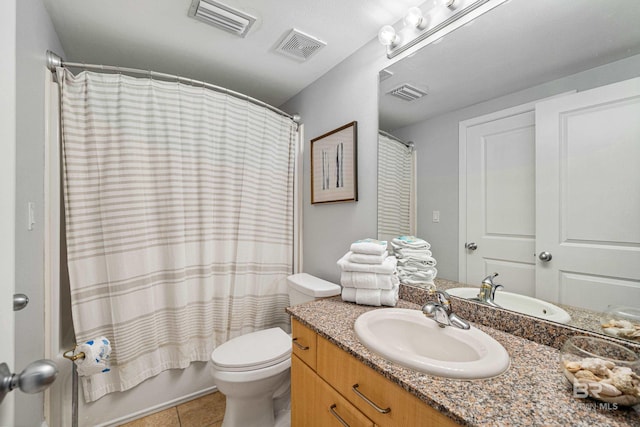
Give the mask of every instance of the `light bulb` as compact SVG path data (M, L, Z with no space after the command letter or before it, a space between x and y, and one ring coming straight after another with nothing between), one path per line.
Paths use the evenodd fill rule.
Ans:
M456 7L455 2L457 1L455 0L443 0L443 6L444 6L450 9L455 9Z
M424 20L422 12L420 8L416 7L410 7L405 15L404 20L405 25L409 27L421 28L423 24Z
M398 42L399 38L396 33L395 29L390 25L384 25L378 33L378 39L382 45L387 46L392 46Z

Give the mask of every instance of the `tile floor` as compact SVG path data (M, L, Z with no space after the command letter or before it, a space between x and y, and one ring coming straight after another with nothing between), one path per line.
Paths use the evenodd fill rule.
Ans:
M121 425L121 427L221 427L225 408L225 396L219 392L215 392L165 410L158 412L137 420Z

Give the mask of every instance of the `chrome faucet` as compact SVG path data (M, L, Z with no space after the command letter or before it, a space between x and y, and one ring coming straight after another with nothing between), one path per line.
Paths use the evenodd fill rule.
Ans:
M422 307L422 311L425 316L432 319L442 328L448 326L452 326L466 330L470 328L469 323L452 312L450 301L450 297L446 292L437 290L431 292L436 294L436 302L429 301Z
M498 276L498 273L493 273L485 278L482 282L478 296L472 300L478 301L491 306L500 308L500 305L494 302L495 294L498 289L503 288L503 285L497 284L492 281Z

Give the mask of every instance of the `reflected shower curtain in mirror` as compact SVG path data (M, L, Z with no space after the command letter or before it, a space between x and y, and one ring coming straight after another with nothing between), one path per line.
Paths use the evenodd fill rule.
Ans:
M292 271L293 241L293 174L296 131L294 121L250 102L200 87L121 75L83 72L75 76L66 69L58 69L61 87L66 237L75 333L77 343L103 335L112 342L111 372L83 378L85 401L93 401L110 392L126 390L167 369L187 367L192 361L207 361L214 347L235 336L252 331L277 326L288 329L288 317L284 310L288 303L286 278Z
M379 132L378 140L378 239L388 241L399 235L415 235L415 153L413 149L402 143Z

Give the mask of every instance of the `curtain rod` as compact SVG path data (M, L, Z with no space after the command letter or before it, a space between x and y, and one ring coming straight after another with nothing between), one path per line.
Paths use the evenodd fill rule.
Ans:
M229 89L214 85L209 83L180 76L163 73L147 70L113 66L90 64L63 61L59 55L47 50L46 54L47 68L55 74L57 67L68 67L81 68L87 70L110 71L132 74L138 74L164 80L175 81L195 86L202 86L215 91L233 96L240 99L246 100L252 103L270 110L278 114L289 118L299 125L301 118L298 114L291 115L262 101Z
M415 146L415 144L411 141L406 142L385 131L379 130L379 134L381 134L402 144L413 150Z

